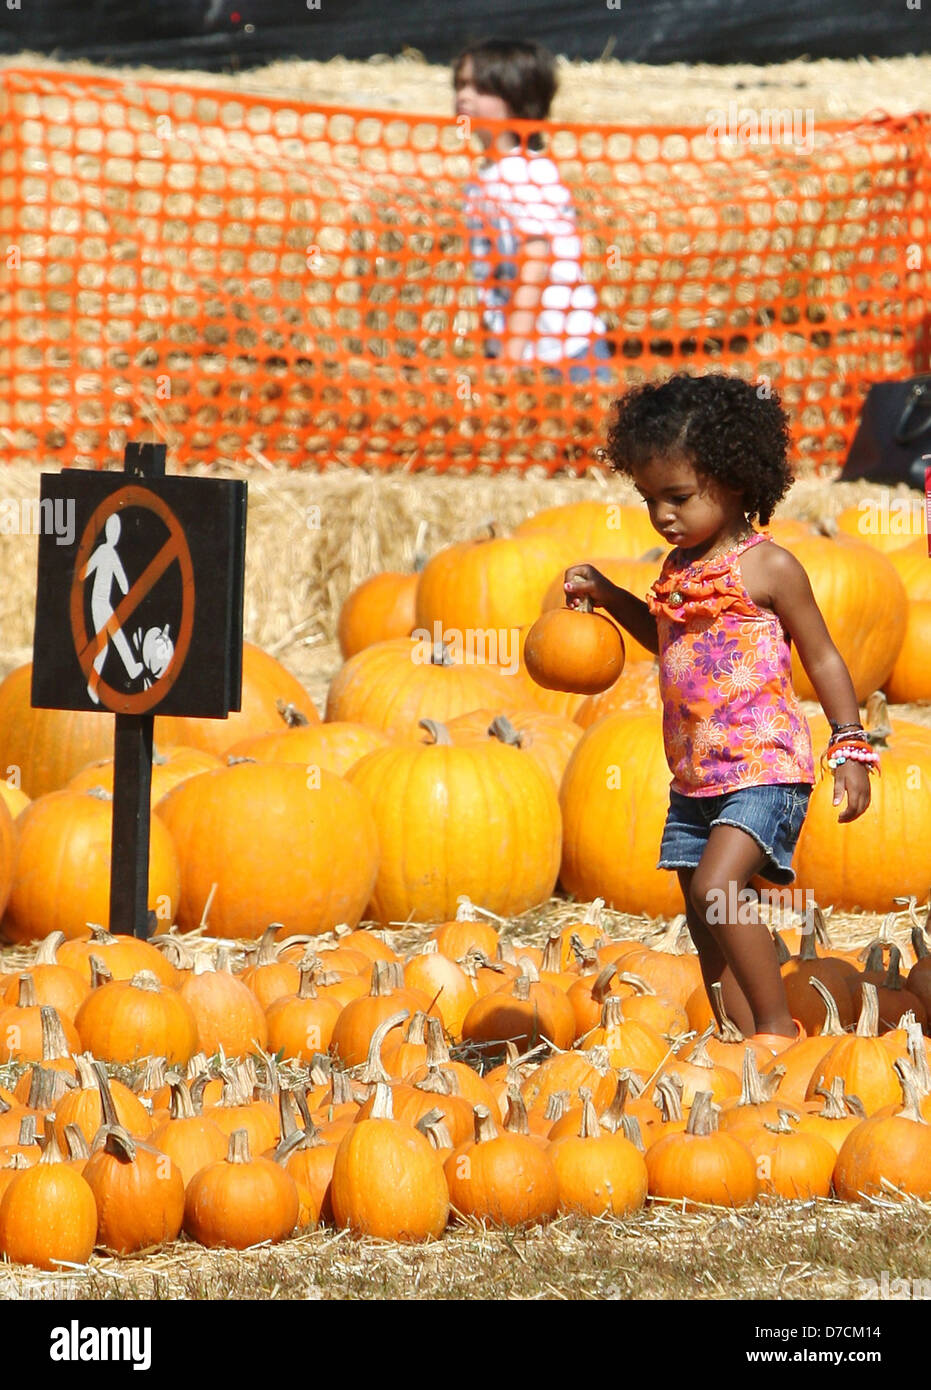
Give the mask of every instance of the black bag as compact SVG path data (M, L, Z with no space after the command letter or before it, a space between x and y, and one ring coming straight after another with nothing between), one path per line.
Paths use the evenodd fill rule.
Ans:
M871 385L839 482L865 478L870 481L902 481L923 492L925 485L925 468L931 461L931 373L900 381L883 382Z

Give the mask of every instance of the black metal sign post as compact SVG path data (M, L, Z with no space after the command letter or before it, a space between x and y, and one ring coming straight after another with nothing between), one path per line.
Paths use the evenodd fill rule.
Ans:
M146 938L153 931L148 895L151 773L155 714L224 718L241 703L246 483L222 479L165 477L165 445L128 444L122 474L73 469L41 476L40 514L55 518L56 526L40 530L32 693L34 707L88 710L115 714L114 775L111 845L110 931Z

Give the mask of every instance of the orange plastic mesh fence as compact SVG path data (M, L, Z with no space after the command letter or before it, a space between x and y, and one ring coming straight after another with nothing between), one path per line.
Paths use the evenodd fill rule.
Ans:
M902 377L929 367L929 114L814 125L810 112L710 112L708 129L547 125L545 153L488 159L468 122L333 108L180 84L10 68L0 76L0 444L3 458L88 466L118 464L127 438L160 437L170 444L174 465L217 460L423 468L584 467L603 436L609 402L625 387L680 367L731 370L779 390L789 410L798 451L820 467L844 458L869 381ZM521 141L540 127L519 126Z

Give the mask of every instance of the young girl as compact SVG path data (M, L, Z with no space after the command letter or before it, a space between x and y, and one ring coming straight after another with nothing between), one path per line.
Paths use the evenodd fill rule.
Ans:
M485 123L514 119L541 120L547 117L557 85L555 60L547 50L532 42L496 40L473 44L460 54L453 67L456 117L465 119L487 153L494 142L497 158L487 158L479 171L479 182L466 188L473 276L482 283L484 355L518 363L537 360L550 365L569 359L606 355L606 344L591 339L604 332L604 323L596 316L597 296L594 287L584 282L573 201L552 160L540 152L540 135L529 136L526 151L514 131L498 130L496 137ZM569 368L570 381L588 379L589 370L580 364Z
M657 530L673 547L645 602L613 584L590 564L576 565L566 572L565 589L571 607L585 594L658 656L665 750L673 778L658 867L678 870L690 931L698 951L706 990L720 980L726 1011L742 1031L780 1051L803 1032L790 1016L772 938L764 923L733 911L754 874L781 885L793 883L792 857L815 779L809 730L791 684L790 645L793 640L833 730L827 756L834 772L834 805L847 798L838 820L848 822L862 815L871 801L868 771L878 760L866 740L850 675L828 632L801 563L750 523L766 524L791 484L786 417L776 394L761 399L755 388L732 376L679 374L658 385L642 385L619 399L606 450L614 469L631 477Z

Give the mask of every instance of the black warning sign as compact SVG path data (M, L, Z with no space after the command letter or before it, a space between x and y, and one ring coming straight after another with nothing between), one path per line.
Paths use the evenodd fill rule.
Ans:
M41 477L40 516L47 498L52 504L47 514L69 521L54 534L40 534L32 697L38 707L99 710L122 714L168 714L223 718L240 704L245 527L245 484L233 480L177 477L145 479L75 469Z

